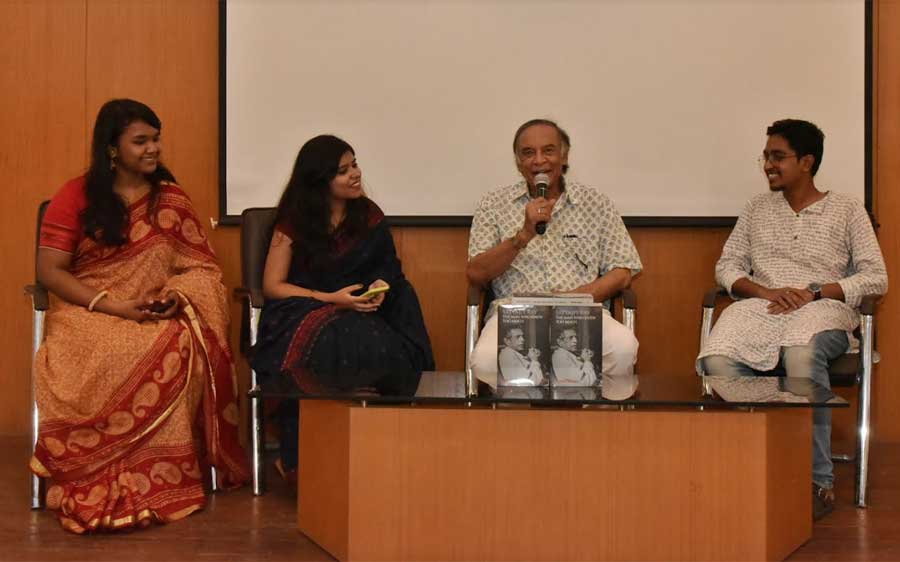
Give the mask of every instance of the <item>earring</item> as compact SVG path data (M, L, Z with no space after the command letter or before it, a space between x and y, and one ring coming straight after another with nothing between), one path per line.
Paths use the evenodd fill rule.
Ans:
M116 163L115 159L111 159L110 162L110 170L115 170L116 168Z
M115 161L117 154L116 150L112 149L108 150L108 154L110 158L110 170L115 170L116 168L116 163Z

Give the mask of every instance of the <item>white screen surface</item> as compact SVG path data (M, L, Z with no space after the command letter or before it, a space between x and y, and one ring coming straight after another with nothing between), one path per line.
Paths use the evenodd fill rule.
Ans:
M623 216L701 217L737 215L749 197L767 188L756 161L765 143L765 127L777 118L792 117L815 121L826 134L824 161L816 179L818 188L864 196L864 0L638 0L632 1L532 0L228 0L226 7L225 178L227 215L237 215L247 207L276 205L300 146L315 134L332 133L354 145L368 194L391 216L468 216L484 192L519 180L512 153L512 137L519 124L534 117L554 118L572 137L569 178L591 185L610 195Z

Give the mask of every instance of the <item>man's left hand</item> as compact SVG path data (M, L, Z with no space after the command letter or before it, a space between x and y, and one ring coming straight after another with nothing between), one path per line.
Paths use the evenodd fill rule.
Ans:
M784 305L783 299L770 302L766 310L771 314L782 314L797 310L806 304L812 301L814 297L811 291L804 289L787 287L789 288L776 289L776 291L787 293L793 306Z

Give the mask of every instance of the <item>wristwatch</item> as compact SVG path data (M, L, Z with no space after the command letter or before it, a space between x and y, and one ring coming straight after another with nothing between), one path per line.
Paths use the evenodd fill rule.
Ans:
M822 285L814 282L809 284L807 288L813 295L813 301L821 300L822 296Z

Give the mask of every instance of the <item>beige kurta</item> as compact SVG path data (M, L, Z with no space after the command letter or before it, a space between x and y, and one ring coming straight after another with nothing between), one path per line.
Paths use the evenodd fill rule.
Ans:
M519 252L507 270L493 280L492 285L496 298L505 298L516 293L569 291L590 282L614 268L629 268L634 276L643 268L636 249L611 200L597 190L573 181L566 183L566 188L551 211L551 220L544 235L535 237L526 247ZM497 246L504 240L515 236L524 223L526 205L530 200L525 180L493 191L482 198L474 215L469 238L468 255L470 259Z

